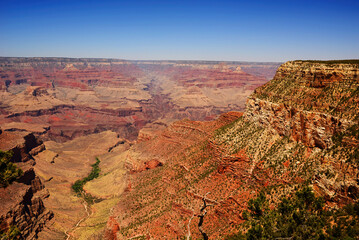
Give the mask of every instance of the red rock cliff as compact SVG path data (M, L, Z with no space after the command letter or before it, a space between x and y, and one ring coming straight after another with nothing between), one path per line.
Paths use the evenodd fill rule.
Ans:
M288 136L311 147L315 147L326 148L332 145L332 136L336 133L340 132L352 125L359 107L359 71L358 64L348 63L340 63L328 64L330 63L294 61L283 64L278 70L273 80L265 85L257 89L253 95L247 100L246 107L245 118L253 120L259 124L265 126L269 126L274 129L281 135Z

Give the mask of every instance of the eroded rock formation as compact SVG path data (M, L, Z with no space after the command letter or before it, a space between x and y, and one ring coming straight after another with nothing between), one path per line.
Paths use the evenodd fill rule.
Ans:
M359 101L358 97L359 93L359 69L358 64L334 64L296 61L283 64L278 70L273 80L268 84L257 89L253 95L247 100L245 118L249 120L253 120L264 126L273 128L281 135L288 136L297 141L302 142L308 146L313 147L327 148L333 145L332 138L334 134L342 132L355 123L356 110L359 110Z
M16 227L19 231L18 237L25 239L37 239L39 231L42 231L45 225L53 216L53 212L46 208L43 201L49 196L49 192L44 186L42 182L36 174L34 168L35 163L33 156L44 150L44 146L41 141L36 138L32 133L24 132L13 132L3 131L0 135L0 149L12 151L14 153L11 161L16 163L16 165L22 169L23 173L21 177L15 182L6 187L0 187L0 200L1 204L0 211L0 224L2 232L7 232L9 228Z

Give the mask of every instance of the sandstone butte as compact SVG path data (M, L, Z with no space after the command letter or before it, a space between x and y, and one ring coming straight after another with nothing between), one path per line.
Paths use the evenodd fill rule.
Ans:
M238 226L245 221L242 215L249 199L255 197L261 189L270 189L269 198L274 203L305 181L309 181L317 196L324 196L327 208L333 208L355 200L359 197L357 159L351 159L359 144L359 136L353 129L358 129L359 87L359 61L324 62L312 61L293 61L281 65L272 80L261 87L273 65L246 65L200 62L171 62L101 60L41 59L6 59L1 66L2 84L1 122L0 150L14 149L14 162L32 175L1 189L0 196L8 202L1 208L1 230L15 224L25 239L185 239L190 231L192 239L201 239L198 223L203 196L210 203L202 227L211 239L222 239L229 234L239 232ZM100 159L100 176L84 184L85 195L92 198L87 202L72 191L71 186L76 180L86 177L96 157ZM241 102L248 97L244 113L230 111L244 109L241 103L232 103L236 99ZM122 123L121 128L117 126L120 117ZM172 120L187 117L179 121Z

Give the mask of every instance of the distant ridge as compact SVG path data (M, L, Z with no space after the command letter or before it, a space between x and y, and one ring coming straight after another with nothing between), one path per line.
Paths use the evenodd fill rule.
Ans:
M270 62L262 61L264 62L258 61L228 61L206 60L131 60L112 58L82 58L60 57L6 57L0 56L0 62L8 62L10 61L16 63L27 61L36 62L40 62L44 61L51 62L56 62L60 61L65 62L126 62L139 63L146 62L159 63L164 62L173 63L194 64L198 63L209 64L218 64L222 63L233 64L254 64L258 63L271 65L272 64L280 64L284 62Z

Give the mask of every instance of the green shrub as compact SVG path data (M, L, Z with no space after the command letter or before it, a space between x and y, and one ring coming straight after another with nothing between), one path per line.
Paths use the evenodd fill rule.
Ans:
M15 180L23 174L22 170L15 165L15 164L10 161L12 157L13 153L10 151L5 152L0 150L0 187L6 187Z
M21 238L21 233L17 226L16 225L12 225L6 232L4 232L0 230L0 239L13 240L17 239L21 239L20 236Z
M349 204L341 209L333 211L324 210L324 200L320 197L316 197L310 187L304 186L292 195L281 200L275 209L269 210L268 205L268 201L263 193L259 194L257 198L251 199L248 203L248 207L249 213L242 214L249 221L243 225L244 231L226 238L227 240L242 239L352 239L356 239L359 235L359 202Z
M99 165L100 161L96 156L96 163L92 164L92 170L89 175L81 180L77 180L72 186L72 188L77 194L81 194L83 191L83 187L87 182L92 180L98 177L100 172L100 168Z

